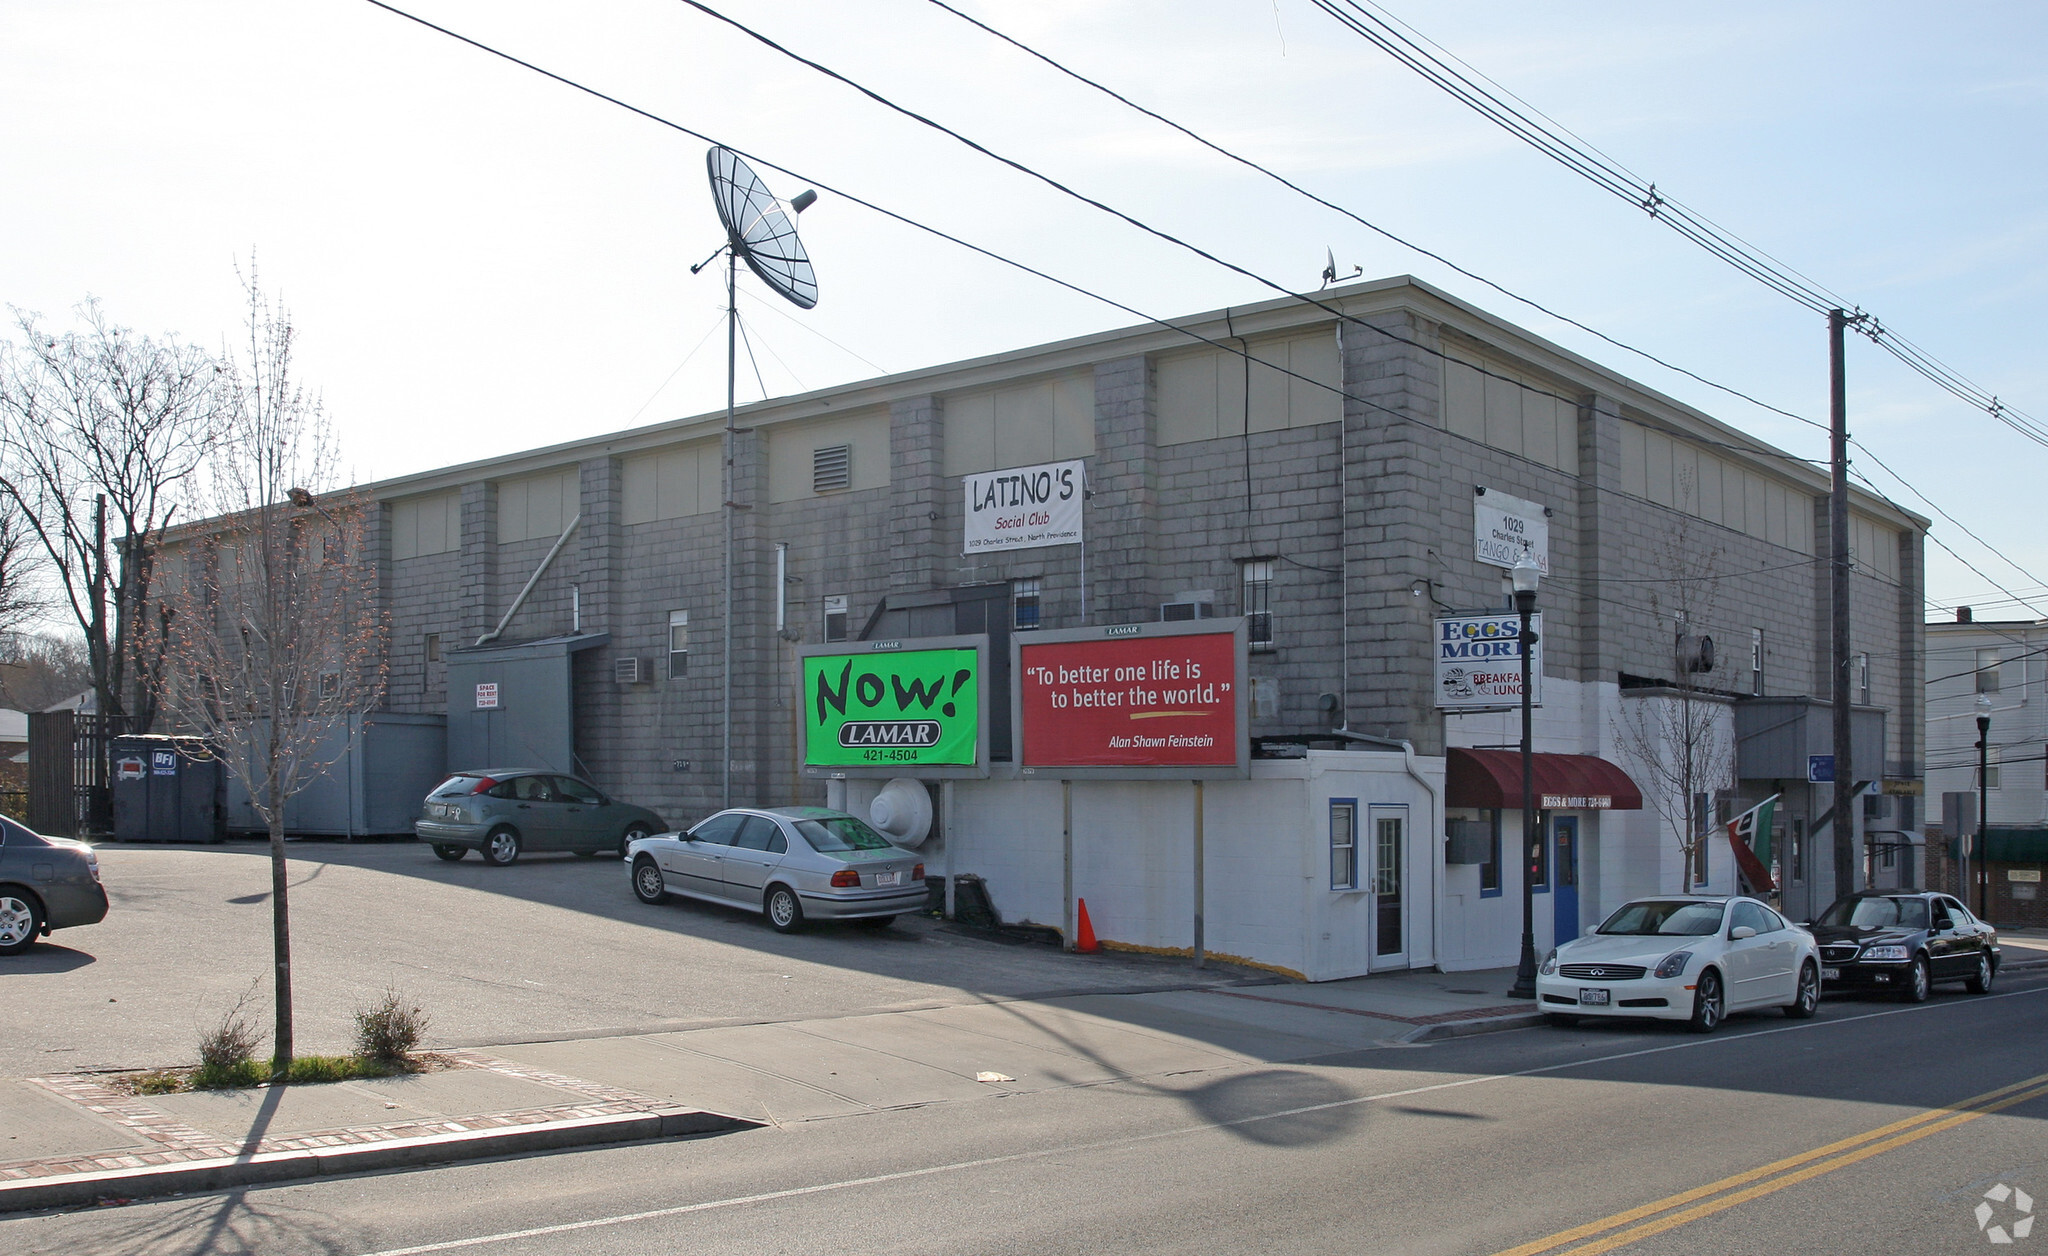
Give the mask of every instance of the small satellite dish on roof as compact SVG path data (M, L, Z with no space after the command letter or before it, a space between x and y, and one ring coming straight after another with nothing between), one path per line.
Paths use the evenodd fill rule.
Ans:
M732 150L714 145L707 153L707 165L715 207L727 232L729 246L767 286L802 309L814 308L818 299L818 287L812 264L799 238L791 214L799 214L817 199L815 191L805 190L791 202L788 215L751 167Z

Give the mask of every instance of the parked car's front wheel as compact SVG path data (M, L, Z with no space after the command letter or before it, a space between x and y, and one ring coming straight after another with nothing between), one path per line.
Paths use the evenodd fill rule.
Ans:
M451 862L460 861L467 854L467 848L458 845L444 844L434 844L433 849L436 856L442 860Z
M505 827L490 833L481 852L486 862L499 866L511 865L518 857L521 851L521 840L517 832Z
M770 924L779 932L793 933L803 928L804 918L800 902L795 892L786 886L778 884L770 887L765 898L764 909Z
M1931 973L1928 959L1923 955L1916 958L1910 966L1906 974L1906 983L1901 992L1901 998L1908 1003L1919 1003L1927 1000L1931 992Z
M1984 994L1989 992L1995 978L1995 969L1988 955L1980 954L1975 972L1966 982L1966 989L1973 994Z
M1817 965L1809 962L1802 964L1794 1001L1783 1008L1788 1017L1798 1019L1811 1018L1816 1013L1820 995L1820 979Z
M33 945L42 931L43 921L42 910L38 901L26 891L11 886L0 890L0 955L12 955L21 953Z
M1697 1033L1710 1033L1721 1023L1725 1010L1721 981L1716 970L1709 968L1701 973L1696 985L1694 1005L1688 1024L1691 1031Z
M636 896L643 902L651 905L663 903L668 897L661 871L653 859L643 855L634 864L632 881Z
M622 858L626 856L629 845L635 841L641 840L651 835L651 831L645 823L637 822L628 827L622 837L617 852Z

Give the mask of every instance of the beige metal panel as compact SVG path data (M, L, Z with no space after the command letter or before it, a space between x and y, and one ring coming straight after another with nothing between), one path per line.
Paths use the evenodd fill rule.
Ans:
M1726 523L1724 477L1727 464L1714 454L1702 452L1698 457L1699 478L1697 500L1700 515L1711 522Z
M393 503L391 512L392 558L400 560L459 549L459 494L437 494L429 497L408 499Z
M622 461L622 519L628 525L685 517L716 510L721 500L720 483L721 442L701 441L637 455Z
M1219 415L1229 415L1218 420L1224 432L1263 432L1283 429L1289 426L1290 344L1284 340L1269 340L1262 342L1252 342L1249 351L1257 361L1250 365L1251 385L1248 397L1241 389L1219 403Z
M1213 439L1220 435L1218 413L1218 365L1222 355L1213 350L1160 358L1156 366L1157 418L1158 443L1168 445Z
M1697 515L1701 513L1700 463L1701 457L1698 447L1682 442L1673 442L1673 484L1674 504L1687 513Z
M1096 451L1096 404L1094 374L1090 371L1061 376L1054 380L1053 423L1053 458L1062 461L1090 456Z
M546 474L501 482L498 487L499 538L500 544L559 535L579 511L578 472L572 468Z
M944 397L942 418L944 438L942 473L948 476L961 476L997 468L994 433L994 391L969 392Z
M1523 389L1521 399L1525 456L1548 465L1556 465L1559 438L1557 417L1554 398L1543 392ZM1542 387L1541 381L1527 381L1538 387Z
M1290 426L1300 427L1342 420L1341 371L1337 338L1333 329L1323 329L1312 335L1296 337L1289 341L1289 363L1296 377L1288 379Z
M1054 391L1049 380L996 390L994 394L994 447L997 467L1014 467L1044 463L1052 460L1054 423L1053 419Z
M658 520L656 480L659 453L647 453L626 458L621 461L621 520L626 525L642 524Z
M1647 497L1657 504L1669 506L1674 503L1673 463L1673 441L1663 433L1652 430L1646 432Z
M1455 434L1477 441L1485 440L1485 403L1483 378L1477 369L1463 362L1445 358L1444 363L1444 400L1445 426ZM1641 447L1638 441L1637 450L1639 456Z
M1519 455L1525 450L1519 383L1505 372L1489 364L1490 373L1484 377L1486 442L1489 446Z
M768 447L769 496L772 502L787 502L812 497L813 456L816 449L844 444L850 446L850 488L855 491L888 486L890 469L890 416L887 410L872 410L811 421L780 424L764 429Z

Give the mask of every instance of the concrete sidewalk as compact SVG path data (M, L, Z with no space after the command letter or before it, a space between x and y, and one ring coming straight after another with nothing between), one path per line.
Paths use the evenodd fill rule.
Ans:
M1535 1022L1531 1006L1504 999L1511 971L1458 974L1404 973L1314 985L1261 981L1218 987L1213 977L1183 989L982 1002L829 1018L506 1045L447 1053L454 1068L396 1078L305 1086L137 1097L115 1090L101 1074L64 1074L0 1081L0 1213L346 1172L816 1120L1164 1075L1284 1062Z

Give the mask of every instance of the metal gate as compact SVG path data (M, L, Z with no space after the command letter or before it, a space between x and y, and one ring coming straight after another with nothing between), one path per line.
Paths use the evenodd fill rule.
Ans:
M60 836L106 836L112 833L111 750L113 738L126 734L134 723L131 717L62 711L29 714L29 826L38 832Z

